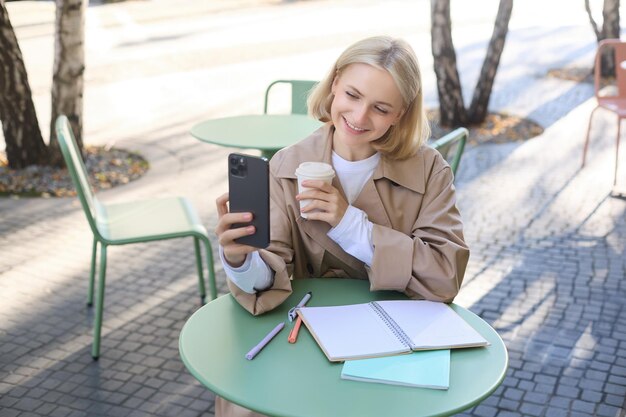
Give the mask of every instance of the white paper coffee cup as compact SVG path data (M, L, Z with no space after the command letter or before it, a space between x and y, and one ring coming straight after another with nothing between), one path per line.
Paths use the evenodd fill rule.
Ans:
M311 189L312 188L302 187L302 181L307 180L321 180L331 185L335 172L331 165L320 162L302 162L295 172L298 182L298 192L301 193ZM310 199L300 201L300 209L306 207L311 201ZM300 213L303 218L308 218L307 213L302 213Z

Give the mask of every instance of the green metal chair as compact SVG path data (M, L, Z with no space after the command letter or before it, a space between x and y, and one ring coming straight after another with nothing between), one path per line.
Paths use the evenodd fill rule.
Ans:
M193 237L194 242L201 300L204 304L206 293L203 275L202 254L200 250L200 242L204 243L208 266L208 273L212 300L217 296L212 250L207 232L191 204L187 199L179 197L164 198L105 205L98 200L89 183L85 165L66 116L60 115L56 121L56 134L63 155L83 209L94 237L93 244L88 299L88 306L93 305L94 284L98 242L100 245L99 275L93 331L94 337L92 348L92 357L97 360L100 352L100 340L103 312L107 258L107 246L112 245L121 245L185 237Z
M466 128L458 128L440 138L430 144L430 146L439 151L449 164L456 178L456 175L469 133Z
M309 91L317 84L317 81L303 80L276 80L267 87L264 100L264 114L267 114L268 108L268 100L270 91L272 87L278 84L291 84L291 114L308 114L307 100Z

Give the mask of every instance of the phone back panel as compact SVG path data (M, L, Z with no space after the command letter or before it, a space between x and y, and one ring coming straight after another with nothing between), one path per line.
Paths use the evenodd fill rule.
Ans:
M233 225L234 228L246 226L250 224L254 225L256 230L255 234L243 237L235 240L239 243L245 244L260 248L268 247L270 240L269 197L269 162L264 158L234 153L229 155L229 203L231 212L250 212L254 215L251 223Z

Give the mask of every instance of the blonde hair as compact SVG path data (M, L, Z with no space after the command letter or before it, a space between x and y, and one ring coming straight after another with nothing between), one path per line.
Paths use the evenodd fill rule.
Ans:
M404 112L399 121L395 124L379 139L372 143L376 150L394 159L405 159L415 154L417 150L429 137L430 132L423 104L423 93L420 69L413 49L405 41L385 36L378 36L361 40L347 48L339 57L325 78L314 89L309 96L307 104L311 115L321 121L326 122L331 121L331 105L334 98L332 91L333 80L348 66L357 63L367 64L386 71L390 74L402 95Z

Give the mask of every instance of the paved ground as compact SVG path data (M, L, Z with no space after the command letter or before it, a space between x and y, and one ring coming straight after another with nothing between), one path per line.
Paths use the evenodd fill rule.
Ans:
M530 1L517 4L491 107L534 118L546 128L544 134L527 142L476 147L466 151L458 177L459 202L473 256L458 302L490 322L504 338L510 353L510 367L503 385L481 405L463 414L469 416L590 416L623 417L626 413L626 201L611 197L614 120L609 114L598 114L587 168L579 170L582 139L593 103L591 86L544 78L545 71L552 66L586 63L593 52L593 39L583 11L568 11L563 2ZM365 35L382 32L403 36L413 41L425 69L432 65L428 57L428 1L389 1L384 8L376 1L319 2L240 1L235 8L232 2L174 2L130 2L88 9L88 62L86 100L86 141L138 149L149 159L152 168L145 177L129 185L100 193L102 200L113 201L148 195L184 194L192 199L209 228L215 223L214 198L226 189L224 161L229 150L198 143L187 134L190 126L204 117L260 111L263 88L272 78L319 78L340 48ZM75 199L1 199L0 211L0 416L213 416L213 396L191 377L178 358L177 339L184 321L199 307L192 242L167 242L110 249L101 361L93 362L90 357L92 312L85 305L91 243L89 230ZM42 127L46 125L52 3L27 1L10 4L34 86ZM457 39L468 93L480 65L480 48L489 35L489 17L469 8L458 12ZM428 102L436 100L431 71L425 71ZM327 33L319 33L321 17L335 24ZM223 273L218 265L220 291L225 292ZM626 170L619 175L624 186Z

